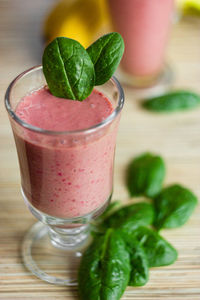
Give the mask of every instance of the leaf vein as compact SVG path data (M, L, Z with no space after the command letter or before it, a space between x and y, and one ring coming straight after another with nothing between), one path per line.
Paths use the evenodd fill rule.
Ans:
M65 67L66 67L63 59L61 53L61 51L58 39L56 40L58 47L58 51L60 55L60 59L63 66L63 71L67 81L69 83L69 87L71 92L73 95L74 98L75 96L73 90L71 88L69 80ZM73 57L73 54L72 55Z

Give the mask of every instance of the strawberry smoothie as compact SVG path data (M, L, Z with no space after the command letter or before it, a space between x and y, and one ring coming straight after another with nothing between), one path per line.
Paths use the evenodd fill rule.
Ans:
M114 110L113 106L109 100L101 93L94 89L90 96L82 102L58 98L52 95L47 88L44 87L25 96L19 103L16 109L16 114L22 121L45 130L55 131L55 135L40 133L28 130L24 130L20 133L14 132L19 159L22 182L22 188L26 197L33 206L39 210L51 216L67 218L82 216L99 208L108 200L112 193L113 169L113 164L118 118L111 124L104 126L99 130L92 130L86 134L81 130L89 128L101 122L109 116ZM60 130L62 134L56 134ZM64 134L63 131L69 131Z
M149 76L154 76L160 72L163 67L165 55L166 43L167 43L173 9L174 0L108 0L111 16L115 30L121 34L125 43L125 52L121 62L122 69L129 74L136 77Z

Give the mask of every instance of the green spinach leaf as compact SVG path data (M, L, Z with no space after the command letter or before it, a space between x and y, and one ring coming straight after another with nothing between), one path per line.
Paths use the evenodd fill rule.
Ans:
M75 40L63 37L58 37L51 42L45 49L43 56L43 70L47 83L52 94L58 97L72 99L81 101L89 96L93 89L95 80L95 75L94 66L87 52L81 44Z
M194 209L197 204L197 197L188 189L180 185L176 184L168 187L161 191L161 193L154 199L155 211L155 220L154 224L157 229L166 228L175 228L180 226L186 223L192 213Z
M194 108L199 105L200 105L200 95L197 94L189 91L174 91L163 95L148 99L143 102L143 107L149 110L157 112L172 112L181 110L185 110Z
M153 197L160 192L166 172L165 168L165 164L163 160L160 156L149 153L145 153L135 158L129 165L127 172L127 186L129 190L131 196L144 195L148 197Z
M131 236L127 234L123 231L122 235L127 245L127 249L129 250L130 256L131 271L130 273L129 286L141 286L145 285L148 281L149 277L149 268L148 259L144 250L144 249L136 239Z
M101 226L101 228L102 228L106 229L110 227L115 228L123 228L128 230L132 230L134 228L138 226L144 225L148 225L153 223L154 216L154 212L153 207L151 204L144 202L141 202L137 203L125 206L117 210L106 218Z
M130 257L124 241L119 232L109 229L105 235L99 236L95 238L93 242L86 251L83 256L80 264L78 280L79 284L79 289L80 295L82 300L108 300L112 299L118 300L122 295L129 281L130 273Z
M169 265L173 263L174 263L177 258L177 252L174 247L163 238L156 232L146 227L140 227L136 228L131 234L130 232L127 234L132 235L132 238L137 238L137 239L143 247L148 259L149 267L156 267Z
M107 217L108 219L108 215L109 217L113 212L114 210L115 212L116 208L120 206L120 201L114 201L110 202L110 203L106 209L103 213L104 214L101 214L97 221L99 222L103 222Z
M124 43L122 38L120 34L116 32L114 32L105 35L101 37L86 49L94 65L95 71L95 85L100 85L104 83L109 80L117 68L118 65L122 57L124 50Z

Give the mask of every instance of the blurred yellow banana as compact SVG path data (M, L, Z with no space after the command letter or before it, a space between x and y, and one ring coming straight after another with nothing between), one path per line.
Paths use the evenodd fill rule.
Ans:
M192 14L190 13L200 15L200 0L175 0L177 1L177 5L179 9L181 9L184 14Z
M109 19L105 0L60 0L57 4L51 11L47 17L44 24L44 32L45 40L49 42L58 36L64 36L78 40L81 44L85 47L89 46L100 34L105 33L103 32L109 25Z

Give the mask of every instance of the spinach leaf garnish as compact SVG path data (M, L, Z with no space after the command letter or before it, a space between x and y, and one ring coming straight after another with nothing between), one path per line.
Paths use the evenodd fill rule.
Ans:
M43 71L50 91L53 95L58 97L81 101L88 97L92 91L95 85L100 85L109 80L115 71L122 57L124 50L124 43L120 33L112 32L101 37L96 41L86 50L78 41L64 37L57 37L45 48L42 61L43 65Z
M118 65L122 57L124 50L124 43L122 38L120 34L116 32L114 32L105 35L101 37L86 49L94 65L95 71L95 85L100 85L104 83L109 80L117 68Z
M58 37L51 42L46 48L43 55L43 71L50 90L52 94L58 97L66 98L75 100L76 99L81 101L87 97L91 93L94 86L95 77L95 73L93 64L87 52L81 44L75 40L63 37Z

